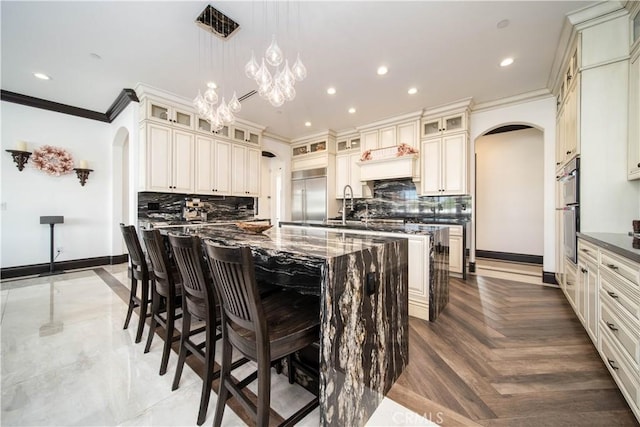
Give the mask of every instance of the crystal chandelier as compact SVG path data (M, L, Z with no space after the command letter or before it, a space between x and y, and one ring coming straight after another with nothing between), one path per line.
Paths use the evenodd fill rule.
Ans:
M218 105L219 97L216 91L217 87L215 83L209 82L205 91L204 95L199 91L193 102L197 114L205 119L211 124L212 130L218 131L225 126L235 122L235 118L234 114L241 110L241 105L234 90L231 100L227 103L223 95L221 102ZM239 24L216 9L209 5L203 11L196 19L196 24L224 41L225 41L239 29Z
M248 78L255 80L258 86L258 93L262 98L268 100L275 108L283 105L285 101L291 101L296 97L296 92L294 86L296 81L301 81L305 79L307 75L307 71L298 54L295 62L291 68L287 59L285 60L282 50L277 44L275 35L273 35L271 44L266 50L259 65L252 50L251 58L245 66L245 73ZM267 64L275 68L271 72ZM284 66L280 68L283 63L284 60Z

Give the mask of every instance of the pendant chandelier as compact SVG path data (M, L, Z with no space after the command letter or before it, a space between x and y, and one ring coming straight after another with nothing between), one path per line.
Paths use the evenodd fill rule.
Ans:
M234 90L232 98L227 104L224 95L219 103L220 97L216 91L217 87L215 83L211 81L207 83L207 87L203 94L199 91L193 102L197 114L205 119L211 124L212 130L217 131L228 125L232 124L236 121L234 114L240 112L241 106ZM195 21L197 25L225 41L239 29L239 25L233 20L211 6L209 4ZM222 65L224 70L224 59Z
M282 50L278 45L275 34L274 34L271 41L259 63L256 59L254 52L252 51L250 60L246 64L244 69L247 77L254 80L258 87L258 93L262 98L268 100L275 108L283 105L285 101L291 101L296 97L295 85L296 81L301 81L305 79L307 75L307 70L300 58L300 54L298 53L295 61L291 67ZM278 23L278 4L276 1L276 17L275 22ZM271 71L269 66L273 67Z

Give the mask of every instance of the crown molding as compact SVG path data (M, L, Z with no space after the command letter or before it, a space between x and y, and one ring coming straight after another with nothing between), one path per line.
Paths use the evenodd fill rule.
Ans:
M355 127L356 131L361 131L370 129L375 127L379 127L391 124L394 124L401 121L413 120L421 118L424 110L422 108L421 110L387 118L363 125Z
M106 113L102 113L95 111L72 106L21 94L3 90L0 93L0 99L4 101L55 112L70 115L87 119L110 123L127 107L130 102L139 102L136 93L131 89L123 89L109 108Z
M554 97L549 90L545 88L537 90L513 96L492 101L476 104L471 110L473 113L486 111L524 103L550 98Z

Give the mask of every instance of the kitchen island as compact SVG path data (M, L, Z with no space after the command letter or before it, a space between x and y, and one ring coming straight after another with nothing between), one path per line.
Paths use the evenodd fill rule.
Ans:
M321 425L338 425L361 426L365 423L408 363L408 299L407 294L408 272L407 257L408 247L406 238L346 234L336 230L320 229L286 229L275 227L263 233L247 233L233 226L165 227L162 232L190 233L224 246L246 245L250 247L254 256L257 280L262 283L287 287L298 292L319 296L321 332L319 339L320 377L319 381L320 421Z
M412 223L348 221L344 224L340 221L334 220L327 221L280 222L280 226L284 228L305 229L315 229L319 228L336 230L351 235L364 235L384 237L397 236L408 240L408 254L409 274L408 291L409 315L418 318L435 322L448 303L449 299L449 265L450 247L449 230L448 226L436 226Z

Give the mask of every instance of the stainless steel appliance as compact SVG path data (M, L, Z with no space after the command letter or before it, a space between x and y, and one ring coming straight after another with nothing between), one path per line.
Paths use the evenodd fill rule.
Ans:
M563 225L564 230L563 245L565 257L575 264L577 263L577 233L580 229L579 196L580 192L579 177L579 158L575 158L568 163L564 168L558 179L561 186L562 195Z
M327 201L327 172L325 167L307 170L292 172L292 221L301 221L316 220L321 221L326 219L327 215L326 211Z

